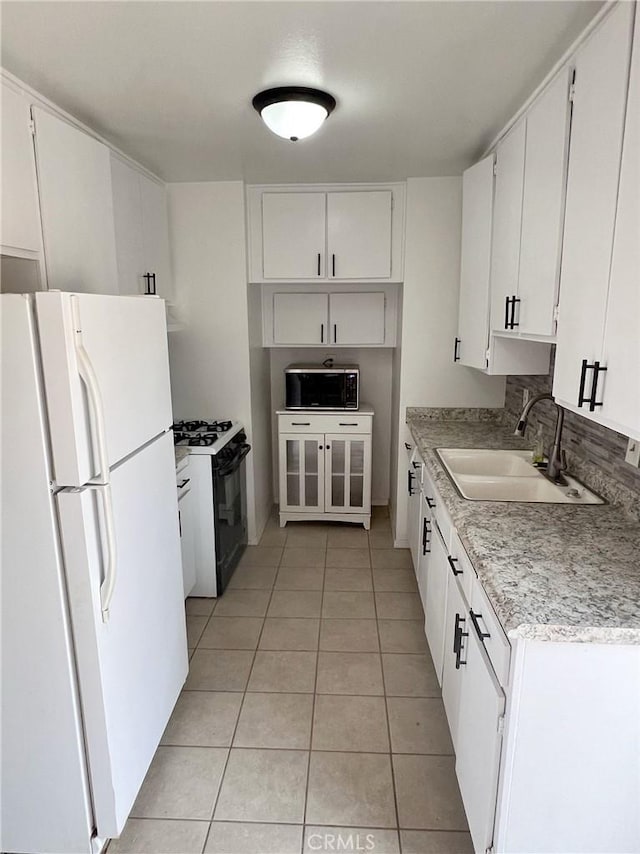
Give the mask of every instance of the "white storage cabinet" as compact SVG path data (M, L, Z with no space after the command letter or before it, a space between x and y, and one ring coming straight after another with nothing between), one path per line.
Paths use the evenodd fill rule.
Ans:
M109 149L97 140L39 107L33 107L38 183L48 287L65 291L101 294L115 294L119 292L118 281Z
M31 113L29 100L2 80L1 85L2 118L1 129L1 160L2 190L0 247L3 255L37 257L41 250L41 236L33 142L31 131Z
M640 439L640 392L637 379L640 366L640 268L639 257L638 104L640 97L640 38L636 22L630 85L627 91L631 45L631 31L635 4L623 3L617 5L577 55L570 158L569 164L556 355L553 392L558 403L617 431Z
M387 185L308 185L254 186L247 189L249 221L249 277L251 282L286 281L306 282L317 281L402 281L402 254L404 219L404 184Z
M371 510L371 453L373 409L362 405L358 412L327 413L279 411L278 417L280 523L283 527L287 521L302 521L310 519L357 522L369 530Z
M168 300L172 299L173 293L170 263L166 192L164 186L152 180L112 153L110 157L119 288L121 293L132 294L156 294Z
M414 569L417 573L421 548L418 528L420 520L422 495L422 483L424 464L416 448L408 443L404 443L407 453L407 534Z
M263 285L263 346L268 347L288 347L292 346L325 347L332 345L343 347L393 347L396 343L398 293L394 286L382 286L375 290L360 290L357 286L315 285L313 290L300 290L300 286L274 285Z

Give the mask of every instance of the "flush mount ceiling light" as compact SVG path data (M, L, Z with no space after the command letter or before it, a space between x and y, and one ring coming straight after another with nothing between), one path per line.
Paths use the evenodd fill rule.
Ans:
M277 135L294 142L309 136L317 131L336 105L336 99L329 94L320 90L304 87L289 86L265 90L257 94L253 99L252 104L270 130Z

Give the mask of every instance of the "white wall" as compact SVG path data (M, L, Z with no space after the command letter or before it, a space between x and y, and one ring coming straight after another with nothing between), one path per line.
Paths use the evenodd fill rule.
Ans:
M337 363L355 363L360 366L361 376L360 400L374 407L372 454L372 503L377 504L388 504L390 487L392 372L393 349L387 348L371 349L367 348L333 348L326 351L314 348L275 348L271 350L271 394L274 411L284 406L284 368L292 362L307 362L320 363L331 354ZM278 488L277 441L274 441L273 454L273 497L278 501ZM273 436L277 438L277 422L273 414Z
M392 502L395 515L395 536L397 545L406 545L406 459L404 441L408 434L405 421L407 406L431 406L502 407L504 403L505 377L487 377L477 371L453 363L453 346L457 328L460 252L462 185L461 177L449 178L412 178L407 181L407 196L404 281L400 364L395 366L400 381L395 470L396 496Z
M247 459L247 501L249 536L251 542L255 542L265 518L264 496L271 493L271 456L265 449L270 444L259 415L265 400L259 377L266 377L264 362L250 345L248 296L247 292L244 188L241 182L172 184L168 185L169 221L178 315L185 319L186 329L170 334L170 358L174 414L175 418L228 418L240 420L245 424L253 450ZM257 386L252 395L252 367Z

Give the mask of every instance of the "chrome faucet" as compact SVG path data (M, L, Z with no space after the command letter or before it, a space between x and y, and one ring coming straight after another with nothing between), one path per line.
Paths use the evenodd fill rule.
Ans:
M556 407L557 413L554 440L548 460L547 468L545 473L548 478L556 482L562 482L562 472L566 467L566 460L564 452L561 447L561 439L564 421L564 408L556 403L552 395L547 393L543 393L535 396L526 403L519 418L518 423L514 431L514 435L524 437L526 427L529 414L534 405L543 400L551 400Z

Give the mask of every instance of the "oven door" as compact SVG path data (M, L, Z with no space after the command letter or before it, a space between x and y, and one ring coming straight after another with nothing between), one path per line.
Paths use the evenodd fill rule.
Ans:
M346 381L344 372L296 372L286 373L286 409L344 409L346 405Z
M234 459L218 468L212 470L213 479L214 519L215 528L217 593L218 596L224 591L247 545L247 523L245 469L244 460L250 449L250 445L243 445Z

